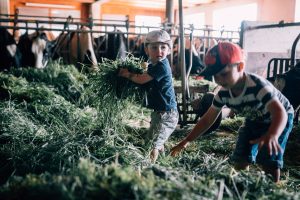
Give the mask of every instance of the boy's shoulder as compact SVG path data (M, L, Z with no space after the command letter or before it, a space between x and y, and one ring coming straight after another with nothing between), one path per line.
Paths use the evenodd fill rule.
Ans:
M254 73L248 73L250 72L246 73L247 78L248 76L248 81L249 81L254 83L252 84L259 85L263 86L270 85L272 84L265 78L261 76Z
M169 62L167 58L163 58L165 59L160 60L155 63L150 63L149 65L153 67L156 66L170 66Z
M170 66L169 61L167 57L157 62L163 65L169 66L169 64Z
M245 72L246 76L256 81L257 80L258 81L262 81L264 78L261 76L257 74L249 72Z
M167 58L164 59L159 61L153 65L154 64L150 65L149 66L147 71L150 76L155 77L172 77L172 73L171 68L169 62Z
M153 66L157 68L158 66L161 70L165 71L169 71L170 67L171 69L169 62L170 61L166 58L164 59L163 59L157 62L157 63Z

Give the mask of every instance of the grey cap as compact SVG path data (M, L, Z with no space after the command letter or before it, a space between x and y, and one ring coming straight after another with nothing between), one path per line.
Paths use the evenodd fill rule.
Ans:
M168 44L171 49L172 45L172 41L169 34L166 31L162 30L155 30L150 32L149 32L146 37L145 40L145 47L147 44L156 43L160 43L158 42Z

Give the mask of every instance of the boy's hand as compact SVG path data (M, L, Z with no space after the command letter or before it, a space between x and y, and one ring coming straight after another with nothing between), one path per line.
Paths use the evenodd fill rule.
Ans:
M182 140L182 141L171 149L171 154L170 152L171 156L172 156L174 157L179 154L182 150L186 148L189 143L190 142L185 141L187 140Z
M263 145L266 145L267 149L268 149L269 155L272 155L274 151L275 155L278 155L278 152L282 152L282 150L280 144L278 142L278 138L277 138L273 136L268 135L270 134L266 134L257 139L253 140L250 141L250 144L258 144L260 150Z
M150 154L150 158L152 163L155 163L157 159L159 154L159 150L154 148L151 152Z
M127 68L120 68L118 74L118 76L125 77L125 78L129 78L131 73L129 72Z
M148 67L148 63L146 62L142 62L141 65L142 68L146 71Z

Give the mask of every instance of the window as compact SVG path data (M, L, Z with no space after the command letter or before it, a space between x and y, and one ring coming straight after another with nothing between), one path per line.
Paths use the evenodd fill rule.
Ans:
M75 10L59 9L51 9L50 14L51 12L51 17L54 17L54 20L52 21L62 22L66 22L68 17L70 16L74 19L73 22L79 22L80 16L80 12L79 10ZM63 24L54 24L56 23L50 25L54 29L58 29L63 30L64 26ZM77 26L75 25L69 25L69 29L72 30L76 30L77 28ZM52 31L55 36L57 37L61 32L62 31ZM56 20L55 18L56 16Z
M205 24L205 14L203 13L196 13L198 14L185 15L184 18L184 24L187 25L193 24L194 28L197 29L204 28ZM194 35L203 35L202 31L201 31L194 30Z
M295 13L295 22L300 22L300 0L296 0Z
M101 28L103 30L101 31L110 32L116 31L118 30L122 32L127 32L126 28L125 24L126 25L127 18L126 15L103 14L102 17L101 23L106 25Z
M65 22L68 16L72 16L72 18L77 18L78 19L73 22L79 21L78 18L80 18L80 10L62 9L49 8L23 7L18 7L19 11L19 15L24 15L24 17L20 17L18 18L23 19L32 20L32 22L27 23L27 27L31 28L35 28L40 27L56 29L63 30L64 25L62 24L54 24L56 23L44 24L45 23L36 24L35 20L41 21L60 22ZM61 32L62 31L52 31L52 32L56 38ZM20 28L21 27L26 27L26 23L19 23ZM21 34L24 34L26 30L24 29L20 29ZM78 28L74 25L69 27L71 29L76 29ZM29 32L27 33L31 33L35 31L36 30L31 29L27 31ZM52 19L48 18L52 16Z
M185 15L184 18L184 24L193 24L195 28L202 28L205 24L205 14L203 13L196 13L198 14Z
M243 20L256 21L257 17L257 4L255 3L251 3L253 4L248 4L244 5L231 7L220 9L215 10L213 13L213 27L216 29L234 30L238 30Z
M150 16L136 15L135 18L135 25L138 26L142 26L140 27L136 27L136 28L135 32L138 33L148 33L148 32L156 29L160 27L161 25L161 18L156 16ZM142 27L145 26L147 27Z
M23 23L18 23L19 28L20 27L37 28L42 26L46 28L48 28L50 27L44 24L38 24L34 21L37 20L45 21L50 19L48 17L49 15L49 9L47 8L41 8L23 7L18 7L19 11L19 15L24 15L24 16L18 18L20 19L31 20L33 21L29 21L27 24ZM36 31L33 29L24 30L26 29L20 29L20 34L24 34L27 30L29 34L30 34ZM44 18L40 17L35 17L38 16L45 16Z

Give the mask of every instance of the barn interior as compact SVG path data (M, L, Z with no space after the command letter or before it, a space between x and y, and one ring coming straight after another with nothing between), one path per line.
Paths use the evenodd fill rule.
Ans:
M299 84L300 78L300 0L93 0L0 0L0 44L1 48L0 63L0 140L0 199L219 199L300 199L300 150L299 106L300 102ZM246 59L245 70L263 77L275 84L281 92L288 98L295 110L294 124L285 151L280 183L274 184L271 176L265 173L259 165L250 166L250 170L236 171L230 160L238 135L238 130L245 119L225 109L213 127L197 139L177 157L170 156L171 149L189 133L213 101L203 102L207 94L216 94L219 88L212 77L203 77L200 72L204 66L204 57L208 50L222 40L237 44L243 49ZM154 163L150 159L151 142L144 139L151 122L151 110L144 106L146 89L118 77L116 71L122 65L143 71L141 67L148 59L144 49L144 39L148 32L161 29L166 30L172 38L172 50L168 58L172 72L179 119L176 129L165 144L165 149ZM205 110L198 111L205 104L209 104ZM285 85L276 85L284 80Z

